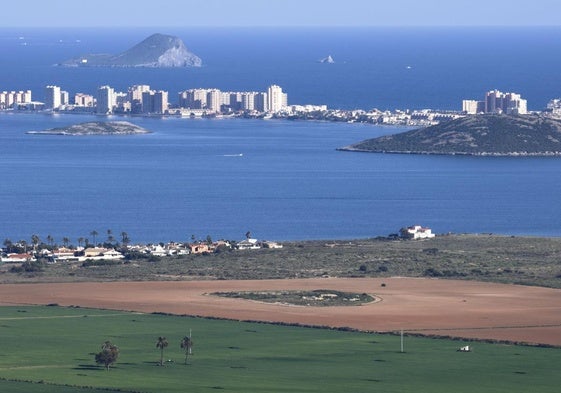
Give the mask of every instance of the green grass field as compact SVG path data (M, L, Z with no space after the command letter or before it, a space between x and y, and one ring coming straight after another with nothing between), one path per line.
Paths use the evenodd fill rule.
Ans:
M432 392L558 392L561 385L561 349L473 343L474 352L462 353L455 351L466 342L405 337L405 353L400 353L400 338L395 336L193 318L148 314L140 314L78 308L40 307L0 307L0 392L59 392L63 393L112 391L131 392L320 392ZM106 339L120 347L120 359L109 372L94 363L94 355ZM179 342L192 329L194 355L186 366ZM155 344L158 336L166 336L170 345L165 351L166 366L158 366L160 354Z

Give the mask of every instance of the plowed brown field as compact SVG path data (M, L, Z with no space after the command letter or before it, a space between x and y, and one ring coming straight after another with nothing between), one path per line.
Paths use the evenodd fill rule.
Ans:
M0 304L44 304L55 303L65 306L73 305L77 306L147 312L161 312L245 320L296 323L337 327L350 327L362 330L386 332L402 330L409 332L482 339L490 339L561 345L561 290L545 288L464 281L404 278L373 279L320 278L314 279L227 281L126 282L34 284L0 284ZM309 307L262 303L248 300L217 297L209 294L221 291L289 290L329 289L372 294L382 301L358 306L336 307Z

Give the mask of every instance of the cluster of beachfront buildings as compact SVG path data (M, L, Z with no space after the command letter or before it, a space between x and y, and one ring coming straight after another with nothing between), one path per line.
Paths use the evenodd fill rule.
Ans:
M485 93L483 100L462 100L462 111L425 109L421 110L366 110L358 109L352 110L328 109L326 105L289 105L287 95L279 85L270 85L265 92L248 91L242 92L222 91L218 89L197 88L178 92L176 103L170 103L168 91L154 90L148 85L135 85L128 88L126 92L119 92L109 86L101 86L94 95L83 93L77 93L72 97L58 86L45 86L43 102L33 101L31 90L23 91L0 92L0 110L26 110L65 113L92 113L106 115L114 114L156 116L207 117L224 116L253 117L329 121L424 127L471 115L492 113L496 114L523 115L528 113L527 100L517 93L504 93L498 90L492 90ZM561 99L552 99L541 114L561 118Z
M99 87L95 95L84 93L77 93L72 96L59 86L49 85L44 88L44 101L33 101L31 90L23 91L0 92L0 109L41 110L59 112L82 112L102 114L186 115L191 116L199 116L239 112L243 111L248 112L275 113L282 110L288 106L288 97L278 85L270 85L265 92L224 92L218 89L190 89L178 93L178 104L171 104L168 92L163 90L154 90L148 85L136 85L129 87L126 92L120 92L107 85Z
M462 111L467 114L493 113L494 114L500 113L518 115L523 115L528 113L527 106L527 100L522 98L520 94L514 93L504 93L498 90L491 90L486 93L482 101L472 100L462 100Z
M40 258L51 263L62 262L80 262L105 260L107 261L124 259L129 254L141 254L149 256L160 257L195 254L206 254L213 253L220 249L253 250L264 248L276 249L284 247L280 243L269 241L261 241L250 237L238 242L225 241L182 243L173 242L156 244L148 244L128 245L124 247L105 247L99 246L75 247L46 247L36 246L29 250L27 245L16 244L20 252L9 252L8 248L0 250L0 263L23 263L27 261L33 262Z

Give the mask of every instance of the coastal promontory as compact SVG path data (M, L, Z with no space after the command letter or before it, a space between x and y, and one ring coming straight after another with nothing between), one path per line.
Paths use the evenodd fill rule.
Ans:
M466 155L489 156L561 156L561 120L539 115L513 115L491 114L489 115L475 115L453 120L428 127L366 140L337 150L349 151L387 153L422 154Z
M79 136L90 135L125 135L146 134L151 132L130 122L122 121L114 121L112 122L89 122L72 125L65 127L59 127L41 131L31 131L25 132L28 134L53 135Z
M107 54L88 54L62 62L60 65L65 66L100 67L151 67L155 68L174 67L199 67L203 64L201 58L189 51L182 40L178 37L169 35L159 34L153 34L133 47L117 55Z

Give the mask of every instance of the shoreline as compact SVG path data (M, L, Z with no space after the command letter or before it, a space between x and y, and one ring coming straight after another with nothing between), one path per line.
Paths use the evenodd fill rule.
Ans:
M561 157L561 152L539 152L535 153L521 152L511 152L507 153L491 152L469 153L471 152L447 152L425 151L417 151L371 150L359 149L348 147L336 148L337 151L357 153L393 154L420 155L449 156L459 156L482 157Z

